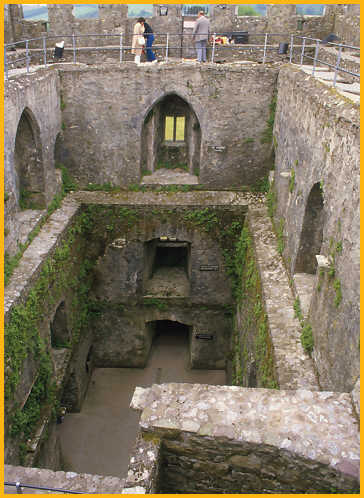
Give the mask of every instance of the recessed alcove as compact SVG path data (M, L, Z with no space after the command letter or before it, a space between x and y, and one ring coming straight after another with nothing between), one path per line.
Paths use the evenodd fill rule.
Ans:
M148 295L168 297L185 297L189 295L190 289L190 260L191 246L190 242L155 239L145 243L145 247L144 251L145 257L144 282L144 294Z

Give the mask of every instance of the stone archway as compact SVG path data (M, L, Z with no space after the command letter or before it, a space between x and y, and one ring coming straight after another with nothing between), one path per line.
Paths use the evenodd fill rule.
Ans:
M317 266L316 255L320 254L323 236L324 215L323 204L323 197L320 183L316 183L312 188L308 197L305 211L298 252L297 254L295 268L295 273L300 273L315 274Z
M32 112L27 107L23 111L19 121L15 141L14 160L17 179L16 181L20 208L41 209L46 206L45 197L45 189L43 165L40 135L40 130Z
M156 102L147 114L142 127L142 143L141 166L142 174L151 174L160 168L175 169L181 169L192 175L198 176L200 167L201 130L199 121L192 107L182 98L174 93L166 95Z

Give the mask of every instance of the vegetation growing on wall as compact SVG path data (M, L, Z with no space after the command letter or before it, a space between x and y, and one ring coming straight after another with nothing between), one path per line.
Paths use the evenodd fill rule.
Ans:
M49 316L57 303L62 296L73 296L69 311L69 321L72 334L72 345L78 342L82 328L86 325L88 318L88 293L90 286L90 277L93 264L89 260L84 258L84 247L81 242L86 230L90 229L92 221L86 213L82 213L74 224L68 231L63 241L43 265L40 275L24 303L14 306L5 325L5 395L6 409L12 408L9 418L11 436L20 438L21 444L24 451L24 442L34 430L42 415L55 407L56 400L53 369L49 350L50 340L42 338L42 321L45 316ZM22 409L13 404L14 394L20 381L24 362L29 357L34 358L38 365L37 378L32 390L25 405Z
M273 139L273 131L275 116L276 109L277 97L275 94L270 104L269 109L269 116L268 118L266 127L262 135L261 142L262 144L267 143L272 143Z
M311 356L314 346L314 342L312 328L310 324L305 320L302 312L300 302L298 297L295 298L294 305L295 317L298 318L302 329L300 337L301 343L305 351Z
M238 308L242 317L241 328L235 327L234 331L233 370L233 384L248 386L248 374L247 370L248 360L248 349L251 349L250 355L254 355L258 387L279 388L274 368L273 349L269 332L267 316L265 312L261 291L261 284L258 270L255 262L253 244L248 229L244 226L236 250L236 255L234 260L235 272L239 277ZM255 344L249 346L252 337Z
M5 253L4 260L4 285L7 286L13 273L19 262L24 252L38 234L43 226L54 211L60 207L62 199L64 198L66 194L72 190L77 190L77 186L64 166L60 164L56 166L62 170L62 189L60 193L55 196L49 205L46 212L41 221L30 233L27 240L24 244L19 244L19 251L13 256L9 256L9 254Z
M289 191L292 193L294 189L295 185L295 171L292 167L290 174Z

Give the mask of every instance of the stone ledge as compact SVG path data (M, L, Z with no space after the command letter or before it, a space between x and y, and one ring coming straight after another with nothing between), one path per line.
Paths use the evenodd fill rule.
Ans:
M271 222L264 207L260 209L250 209L248 213L248 221L254 243L256 260L261 279L263 299L265 304L269 327L274 349L274 360L278 378L278 382L281 389L302 389L319 390L312 360L304 350L300 341L301 327L299 321L294 315L294 301L286 270L277 249L277 243L275 235L272 230Z
M124 480L116 477L95 475L81 473L57 471L52 471L48 469L43 469L17 466L5 465L5 481L10 482L18 482L29 485L62 489L73 491L80 491L92 494L119 494L123 492L124 484ZM39 493L39 490L29 490L25 488L22 493L27 494Z
M5 289L4 296L4 308L5 316L7 316L12 307L19 302L19 300L24 299L27 292L37 276L43 263L50 253L57 245L61 239L65 230L72 221L79 208L79 204L69 197L62 202L62 206L50 216L38 235L25 251L18 266L14 271L9 284Z
M152 433L158 437L175 440L183 433L194 434L215 442L227 440L258 445L264 453L266 447L279 452L287 451L296 458L323 464L341 473L359 479L360 440L357 421L352 408L351 395L347 393L319 392L304 390L288 391L242 388L234 386L212 386L195 384L171 383L152 386L140 420L140 425L143 432Z

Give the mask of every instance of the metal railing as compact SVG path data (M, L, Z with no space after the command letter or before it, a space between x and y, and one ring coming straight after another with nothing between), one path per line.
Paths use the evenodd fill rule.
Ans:
M302 40L301 44L300 65L302 66L305 59L312 61L312 75L314 75L317 68L317 62L334 70L333 85L335 88L337 80L337 76L339 72L345 73L360 79L360 73L356 73L348 70L340 66L343 49L348 49L352 51L357 51L360 56L360 48L353 46L340 43L329 42L325 42L325 46L328 45L338 49L336 63L332 64L320 59L319 58L319 49L323 42L319 39L312 38L295 35L291 35L290 46L290 63L292 63L293 57L293 52L292 48L294 45L294 39L298 39ZM313 42L315 49L315 53L313 57L305 53L306 46L306 40Z
M54 57L49 57L48 50L54 50L55 40L63 39L69 42L65 47L66 52L71 51L73 63L77 63L77 54L87 50L100 51L119 51L119 62L122 63L125 59L125 53L132 50L132 46L126 45L123 34L94 34L78 35L74 33L70 35L60 35L44 36L25 40L4 45L4 60L5 80L9 78L9 66L19 65L19 63L25 62L26 72L30 72L32 53L41 50L43 54L43 66L47 67L48 63L54 62ZM210 62L214 63L217 49L222 53L225 49L242 51L247 50L254 52L263 52L262 63L266 64L268 51L277 51L276 38L291 40L286 46L290 45L289 62L292 63L294 50L300 50L300 65L303 65L304 61L309 60L313 64L312 74L315 74L317 63L333 68L335 73L332 85L336 85L337 76L339 72L347 73L359 79L360 75L340 66L343 49L357 50L360 55L360 48L348 45L330 42L326 44L338 48L338 53L336 63L332 64L319 59L319 51L322 40L308 37L278 33L244 33L251 39L263 39L262 43L226 44L217 44L217 37L226 35L226 33L214 32L212 36L210 48ZM166 62L173 51L180 51L181 60L183 51L194 50L193 44L188 42L192 39L193 33L154 33L155 37L164 38L166 43L153 45L153 50L162 50ZM9 60L8 56L9 50L20 47L25 48L23 56L14 60ZM99 41L95 46L85 45L81 41L93 39ZM105 45L105 40L117 39L117 44ZM43 48L30 48L31 43L36 43ZM308 47L311 52L314 48L314 57L307 53ZM295 46L295 40L300 40ZM104 43L100 44L101 39Z
M53 488L38 486L22 484L19 482L9 482L5 481L3 486L8 486L15 487L16 489L17 494L23 494L22 488L33 489L45 491L50 491L63 493L68 494L94 494L87 491L74 491L63 489L57 488Z

